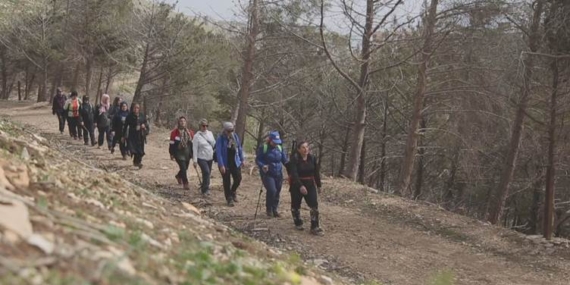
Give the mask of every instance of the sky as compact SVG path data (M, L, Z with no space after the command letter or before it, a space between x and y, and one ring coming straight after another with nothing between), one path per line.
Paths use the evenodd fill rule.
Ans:
M177 6L178 10L189 15L196 15L207 16L213 20L224 20L229 21L239 19L234 15L241 10L238 5L246 5L250 0L178 0L178 5ZM325 13L325 22L329 28L336 30L343 30L346 25L345 21L345 17L340 14L339 1L331 1L333 4L333 8ZM412 1L404 1L405 4L396 11L396 17L404 17L408 15L417 15L421 8L422 0L414 0ZM365 1L353 0L357 3L365 3ZM177 0L168 0L168 2L174 2ZM364 7L361 7L357 10L363 10Z

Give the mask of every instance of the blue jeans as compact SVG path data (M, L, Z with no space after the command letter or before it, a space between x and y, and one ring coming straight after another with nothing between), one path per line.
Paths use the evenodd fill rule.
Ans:
M282 187L283 180L283 176L272 176L265 174L262 178L264 186L266 190L266 210L269 212L276 212L278 209L280 198L280 194Z
M211 174L212 164L212 160L206 161L208 160L198 159L197 163L199 166L201 170L202 176L202 181L201 190L202 194L206 193L208 190L209 192Z

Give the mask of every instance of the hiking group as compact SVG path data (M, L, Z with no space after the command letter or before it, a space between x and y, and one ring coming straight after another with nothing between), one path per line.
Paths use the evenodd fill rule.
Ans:
M113 155L117 144L124 161L131 155L135 167L141 168L146 140L150 127L145 115L141 112L139 104L135 103L130 106L119 97L115 97L111 105L109 94L102 94L100 104L94 107L87 95L80 100L76 91L71 91L68 98L59 87L53 101L52 113L58 117L59 130L62 135L67 122L70 137L76 140L83 140L85 145L97 146L100 150L106 140L108 149ZM200 119L196 133L192 131L186 117L182 116L177 119L177 126L171 131L169 152L170 158L178 164L179 170L175 177L176 181L186 190L190 189L187 171L191 162L195 169L200 168L202 174L199 178L201 194L208 198L211 194L210 185L213 163L216 162L222 177L224 195L228 206L232 207L238 202L237 194L242 178L241 172L246 163L242 143L231 122L224 122L222 126L223 130L216 138L209 128L208 119ZM289 190L291 198L291 213L296 230L304 230L300 209L303 198L310 209L310 234L322 235L323 231L319 224L318 196L321 186L319 168L316 158L310 154L309 142L301 142L297 146L293 143L291 158L284 149L279 132L271 131L256 153L255 162L259 169L262 185L266 189L265 202L267 216L273 218L282 217L279 211L280 195L284 180L283 165L288 177ZM95 129L99 134L95 138Z

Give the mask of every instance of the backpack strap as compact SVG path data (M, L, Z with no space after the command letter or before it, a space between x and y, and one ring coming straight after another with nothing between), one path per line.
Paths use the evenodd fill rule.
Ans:
M263 146L263 154L266 154L268 150L268 145L266 142ZM282 147L281 145L277 145L277 149L278 147L279 151L283 152Z

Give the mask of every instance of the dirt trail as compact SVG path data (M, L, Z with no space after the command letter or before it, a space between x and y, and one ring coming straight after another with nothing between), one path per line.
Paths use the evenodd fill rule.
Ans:
M48 107L25 107L1 103L0 114L10 115L14 121L39 127L45 132L45 136L75 145L81 150L75 155L87 158L99 166L109 171L121 173L132 181L153 189L160 195L169 199L186 201L207 209L211 216L252 236L287 251L298 251L303 258L311 260L330 271L336 272L357 282L377 280L383 284L427 284L439 272L445 271L455 278L455 284L569 284L570 276L569 250L563 246L557 246L545 254L538 253L544 248L514 232L486 225L468 218L449 213L435 207L407 201L381 194L370 194L361 187L344 181L329 179L324 181L324 192L320 199L323 227L326 232L325 237L314 237L305 232L294 231L288 208L290 199L286 184L282 193L282 218L268 220L262 213L256 224L252 222L260 187L259 177L244 174L244 180L238 192L239 203L233 209L225 206L219 173L215 171L212 183L213 195L207 201L198 196L196 170L190 169L192 190L183 192L173 178L177 170L176 164L168 159L168 131L154 129L149 137L142 170L135 170L130 161L122 161L119 154L112 155L106 150L87 147L79 148L80 142L72 141L68 135L60 135L57 131L57 121ZM303 220L308 221L308 208L302 210ZM253 232L253 228L265 230Z

